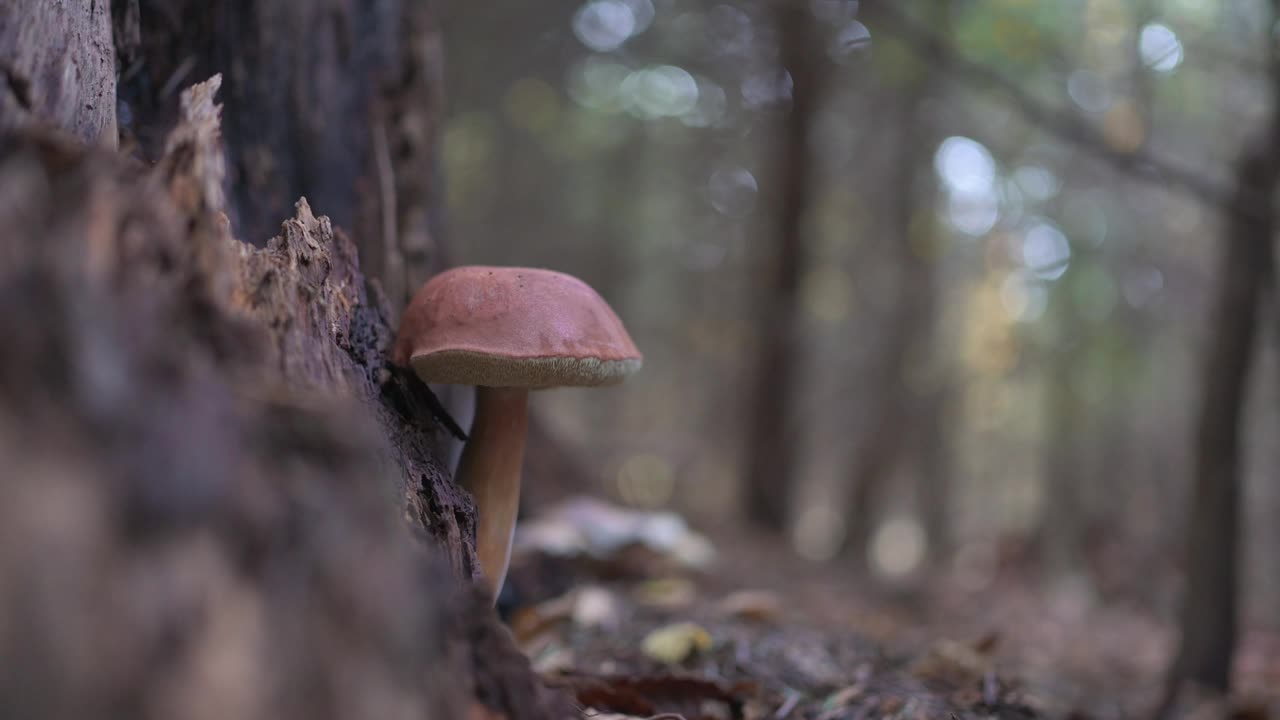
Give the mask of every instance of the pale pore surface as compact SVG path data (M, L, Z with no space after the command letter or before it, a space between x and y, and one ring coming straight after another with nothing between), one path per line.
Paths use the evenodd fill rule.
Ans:
M617 384L641 367L642 359L603 360L598 358L546 357L511 358L464 350L447 350L411 357L411 363L416 374L425 381L434 383L539 389L560 386L597 386Z

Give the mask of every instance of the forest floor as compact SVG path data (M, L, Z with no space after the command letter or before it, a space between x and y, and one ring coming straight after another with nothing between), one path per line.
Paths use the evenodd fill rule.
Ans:
M1158 700L1164 664L1174 645L1169 628L1139 609L1096 603L1069 582L1046 592L1017 577L996 577L982 589L946 576L931 577L929 583L887 593L830 566L801 562L783 545L734 528L716 528L706 537L716 556L709 563L705 545L686 543L672 527L657 541L615 529L586 533L590 541L566 552L565 534L555 519L534 522L537 538L516 556L501 605L519 645L549 682L572 690L586 715L605 718L723 718L776 719L1044 717L1103 718L1146 717ZM1280 707L1280 637L1250 632L1241 653L1238 698L1193 697L1182 704L1185 717L1265 717ZM571 511L580 527L585 511L616 526L626 525L626 517L603 505L587 504Z

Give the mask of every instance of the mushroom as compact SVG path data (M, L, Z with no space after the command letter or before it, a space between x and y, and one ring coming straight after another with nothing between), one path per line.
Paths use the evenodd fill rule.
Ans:
M597 386L615 384L640 368L643 358L615 313L601 296L578 278L549 270L509 267L461 266L434 276L416 292L403 316L392 353L395 364L411 368L423 382L476 385L476 405L470 435L456 470L457 481L474 495L479 517L476 545L480 565L495 601L506 576L517 513L527 424L527 391L562 386Z

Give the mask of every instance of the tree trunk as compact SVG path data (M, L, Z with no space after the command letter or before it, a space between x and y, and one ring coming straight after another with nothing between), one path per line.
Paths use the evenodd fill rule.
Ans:
M916 436L919 440L916 452L916 460L919 479L919 507L928 550L927 562L932 570L945 572L952 557L953 528L951 499L952 493L950 469L952 457L948 422L953 394L949 376L927 392L919 405L920 411L916 421Z
M805 257L802 222L813 178L813 166L809 140L823 84L819 50L815 42L812 21L804 4L775 2L774 14L780 40L781 63L792 79L791 105L779 144L778 171L780 205L777 209L776 247L766 270L769 279L764 282L758 319L761 325L747 441L745 512L748 520L761 529L781 534L789 520L796 440L793 424L793 400L795 393L795 372L801 350L798 336L797 297L800 273Z
M116 111L116 71L112 38L111 17L107 2L52 2L48 0L7 0L0 8L0 131L29 126L50 125L64 129L84 142L114 147L117 140ZM40 37L40 42L25 41L33 37Z
M1044 409L1045 417L1043 469L1044 497L1037 526L1037 541L1045 575L1050 578L1077 573L1083 569L1084 561L1083 535L1087 517L1083 487L1086 477L1082 467L1085 448L1081 438L1086 410L1069 375L1074 365L1082 361L1081 352L1075 352L1083 343L1076 338L1069 347L1065 345L1051 349L1046 369ZM1062 326L1078 333L1080 321L1073 310L1070 297L1064 292L1065 280L1057 286L1056 306Z
M339 135L304 133L264 155L221 147L215 80L162 103L195 72L176 63L151 104L132 104L128 126L156 162L149 166L36 129L0 136L0 228L0 303L22 311L0 314L0 452L5 503L0 504L0 626L14 630L0 635L0 717L312 718L377 716L478 717L491 710L512 718L560 717L564 708L543 688L486 603L460 589L475 574L473 505L438 460L441 433L420 382L387 362L394 321L381 287L362 274L355 244L302 200L261 250L233 238L227 215L255 218L281 191L271 184L252 197L226 182L223 168L252 165L251 158L304 164L351 156ZM232 46L215 22L196 34L181 15L153 18L162 27L150 36L146 8L128 0L118 3L116 36L136 43L133 76L156 71L163 45L180 58L205 46ZM24 15L22 41L46 46L68 36L80 16L70 10L62 16ZM349 211L360 206L312 165L278 181L285 187L315 183ZM312 85L316 106L368 77L314 77L298 71L292 82ZM56 113L33 114L34 120L91 140L101 138ZM296 27L280 26L275 47L311 45ZM353 31L347 57L361 57L368 35ZM3 57L25 57L26 50L1 33ZM264 111L258 128L270 136L280 119ZM244 56L228 51L220 60L244 73ZM203 8L191 12L230 15L227 2ZM51 91L34 85L22 91L30 98L50 97ZM90 88L62 87L57 92L83 98ZM96 75L64 76L97 88ZM180 30L192 45L169 44ZM90 17L103 4L87 0ZM411 25L388 16L388 27ZM340 27L341 11L326 16Z
M1257 336L1261 305L1273 264L1274 222L1269 209L1251 214L1238 210L1229 215L1224 242L1220 282L1211 321L1211 333L1202 386L1203 390L1196 434L1196 460L1191 514L1188 528L1187 589L1183 607L1181 644L1169 678L1169 705L1182 682L1189 680L1224 693L1229 687L1238 623L1240 508L1242 420ZM1237 179L1241 207L1247 207L1250 201L1265 198L1268 205L1277 187L1280 152L1279 134L1257 147L1247 148L1238 164Z
M932 52L913 67L914 75L900 91L893 125L899 129L898 150L883 182L886 194L885 230L890 260L897 276L896 293L877 345L877 355L868 391L859 405L868 413L867 432L854 442L849 481L848 529L841 551L858 566L864 565L874 527L882 487L897 462L909 451L917 455L918 491L936 542L945 531L937 516L945 514L946 496L945 463L940 462L943 426L925 414L941 409L943 388L940 382L916 397L905 383L911 361L934 343L937 283L931 250L937 242L933 213L935 187L930 165L936 141L925 104L941 59ZM944 3L930 2L930 23L946 28L946 8ZM870 4L863 18L874 27L878 5Z
M1275 194L1280 185L1280 56L1268 43L1272 104L1269 124L1259 142L1245 147L1237 164L1235 196L1228 209L1218 289L1212 314L1195 440L1196 455L1186 561L1187 582L1181 621L1181 645L1170 669L1166 691L1158 715L1168 715L1184 682L1189 681L1223 692L1229 690L1237 638L1241 521L1242 429L1248 384L1255 354L1264 295L1274 279ZM1280 0L1272 0L1272 20L1280 16Z
M155 158L171 121L176 91L194 80L222 72L230 215L236 235L257 246L270 238L297 198L303 196L356 239L362 262L382 283L395 313L425 279L444 265L439 241L441 204L436 138L443 97L440 42L429 3L412 0L384 0L352 3L339 0L123 0L114 3L121 70L122 134L144 157Z

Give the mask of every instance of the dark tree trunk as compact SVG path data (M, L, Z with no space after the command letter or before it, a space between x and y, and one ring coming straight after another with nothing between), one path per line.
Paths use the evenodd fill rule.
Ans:
M221 72L226 179L225 209L235 235L256 246L272 237L299 197L352 235L362 260L368 261L391 302L383 306L391 328L404 299L439 263L427 217L434 206L434 130L440 106L438 43L426 3L395 0L361 3L278 0L125 0L114 5L121 71L120 92L126 148L153 159L163 152L165 134L175 119L177 91L194 80ZM465 553L459 539L470 531L454 522L453 500L446 500L434 525L448 536L452 553L461 563ZM448 469L436 465L435 473L419 477L419 484L448 486Z
M936 136L925 105L941 58L930 52L913 69L913 79L897 92L899 98L893 124L899 129L897 150L882 183L887 197L883 236L888 240L888 259L897 273L896 293L879 339L870 388L858 404L868 415L867 432L853 443L849 484L848 528L842 550L857 566L864 564L877 515L877 507L883 484L907 451L915 454L922 508L930 508L924 515L937 541L945 531L939 517L946 512L945 462L941 461L943 426L927 414L941 409L944 387L940 382L917 395L906 386L907 375L919 356L932 356L937 284L932 250L937 242L932 210L936 192L929 167ZM934 2L929 9L931 24L946 31L945 4ZM878 5L869 4L863 18L876 28Z
M228 181L228 211L236 235L257 246L272 236L298 197L305 197L338 226L349 230L371 275L380 279L396 313L423 280L443 265L439 243L440 197L435 139L442 105L440 42L427 1L377 0L370 2L271 0L122 0L115 4L116 36L125 39L120 48L122 133L146 157L155 157L172 116L177 90L196 79L222 73Z
M1165 697L1158 714L1167 716L1183 683L1189 681L1224 692L1229 689L1237 639L1241 524L1242 429L1247 391L1257 343L1263 299L1274 278L1275 194L1280 186L1280 55L1268 44L1272 103L1270 123L1260 141L1244 148L1237 163L1235 195L1228 209L1217 294L1213 306L1195 438L1195 463L1186 562L1187 581L1181 621L1181 644L1170 670ZM1272 18L1280 17L1280 0L1272 0Z
M1211 330L1202 386L1203 391L1196 432L1196 458L1191 515L1188 528L1187 585L1181 624L1182 638L1179 652L1170 672L1170 699L1183 681L1189 680L1220 691L1228 691L1238 628L1239 540L1241 536L1240 491L1242 468L1242 422L1264 291L1272 277L1274 225L1269 204L1277 186L1280 151L1279 138L1268 138L1268 142L1246 149L1238 164L1239 209L1229 216L1222 251L1220 282L1211 321ZM1267 210L1257 210L1256 201L1266 198ZM1253 206L1256 212L1242 211Z
M441 42L430 3L419 0L377 0L373 2L270 0L121 0L113 5L121 78L119 90L125 148L150 159L157 155L176 106L174 94L193 78L223 73L224 132L227 175L227 210L236 236L254 245L266 241L300 196L352 236L366 274L378 281L388 300L391 326L414 291L447 263L447 249L442 242L437 137L443 102ZM466 419L473 399L469 388L441 388L443 404ZM443 460L460 453L459 444L448 436L438 440Z
M774 17L779 36L781 62L792 78L791 106L786 118L777 161L780 203L777 209L776 245L765 270L767 277L762 286L758 319L761 326L747 439L745 510L748 520L761 529L780 534L789 520L796 440L792 418L796 367L800 364L797 301L799 278L805 255L802 222L813 178L813 164L809 140L823 84L822 57L806 5L799 3L775 3Z

